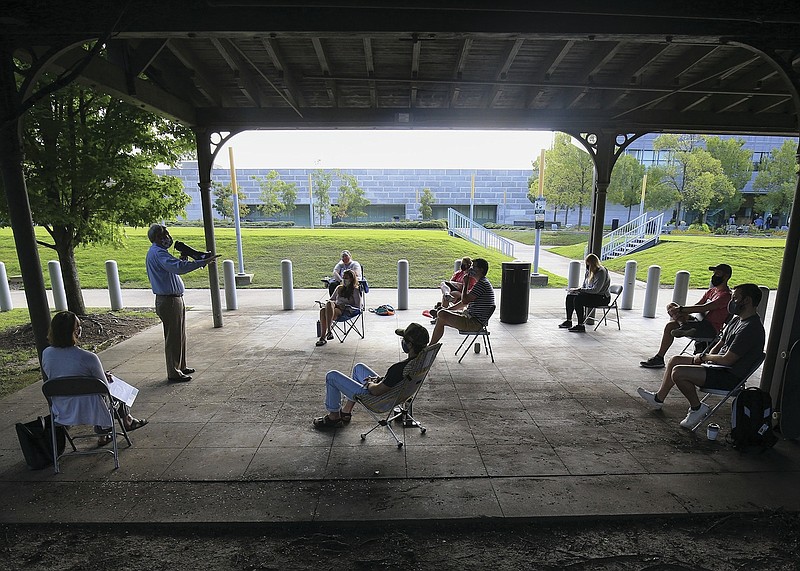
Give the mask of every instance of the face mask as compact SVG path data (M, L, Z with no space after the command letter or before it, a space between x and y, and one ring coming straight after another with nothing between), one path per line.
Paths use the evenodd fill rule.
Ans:
M721 285L725 279L721 276L715 275L711 277L711 284L716 287L717 286Z
M731 298L728 305L728 309L729 313L734 314L739 314L744 308L744 303L737 303Z
M353 283L351 279L345 279L344 282L345 285L348 286L352 285L352 283Z
M410 345L405 341L407 340L403 339L401 341L401 347L404 353L409 353L410 351Z
M163 237L159 242L160 245L166 249L168 249L173 244L173 240L171 236L166 236L168 237Z
M464 271L468 270L468 266L464 264L463 264L460 266L462 271Z

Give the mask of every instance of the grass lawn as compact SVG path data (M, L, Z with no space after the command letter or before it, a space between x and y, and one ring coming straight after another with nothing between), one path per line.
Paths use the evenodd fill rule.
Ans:
M342 249L349 249L356 260L364 264L365 274L372 287L397 287L397 259L409 260L410 284L411 288L433 288L443 279L449 278L453 271L453 260L466 256L486 258L490 265L489 280L498 288L501 283L501 263L511 259L493 250L488 250L450 236L443 230L309 229L271 229L249 228L242 230L245 272L255 274L251 288L277 288L281 286L281 259L292 259L294 286L298 288L321 288L320 278L329 274L339 258ZM75 252L82 288L106 288L105 260L117 260L122 288L149 288L143 261L150 245L144 229L128 228L126 232L125 246L118 249L105 245L80 248ZM10 229L0 229L0 261L5 262L8 275L20 274L19 266ZM217 252L225 259L234 260L238 272L238 259L234 228L216 229ZM185 241L197 249L204 249L203 229L195 227L172 227L171 233L175 239ZM182 276L188 288L208 287L207 272L200 270ZM48 260L57 259L51 249L40 246L39 251L46 283L49 288ZM550 287L566 287L566 279L548 274ZM50 240L43 229L37 228L37 236L45 242ZM223 273L220 266L220 280Z
M708 267L720 263L728 263L733 269L731 284L750 282L776 289L784 252L785 238L761 238L726 236L694 236L664 235L657 246L631 255L605 261L604 265L613 271L624 272L626 262L634 259L637 263L637 279L646 281L649 266L658 264L661 268L661 284L673 286L676 273L682 269L690 272L690 288L707 288L709 281ZM584 245L553 247L550 251L572 259L583 259Z
M541 245L550 246L567 246L577 244L586 244L588 240L588 232L576 232L564 230L560 231L543 231L541 233ZM531 245L535 244L535 229L525 229L523 230L494 230L492 231L501 236L524 244Z

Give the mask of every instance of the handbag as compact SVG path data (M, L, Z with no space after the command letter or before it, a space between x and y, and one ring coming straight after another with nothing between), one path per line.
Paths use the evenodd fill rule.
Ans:
M45 417L39 416L36 420L25 423L19 423L15 425L19 441L26 463L31 470L39 470L53 464L51 433L53 425L51 415ZM58 454L62 454L65 448L66 440L66 433L64 427L56 425L56 442Z

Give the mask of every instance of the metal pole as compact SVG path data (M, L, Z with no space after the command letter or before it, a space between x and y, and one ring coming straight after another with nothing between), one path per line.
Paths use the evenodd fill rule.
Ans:
M294 310L293 279L292 264L291 260L285 259L281 261L282 289L283 310Z
M690 271L682 270L676 273L673 295L672 301L681 306L686 305L690 278Z
M120 310L124 307L118 271L117 261L112 260L107 260L105 264L111 308L114 311Z
M233 147L229 147L230 172L233 203L233 209L235 228L239 269L238 273L243 275L245 271L242 246L240 218L238 195L238 188L234 163L234 152Z
M402 259L397 261L398 289L398 295L397 310L404 310L408 309L409 291L409 264L408 260Z
M660 283L660 279L661 267L657 265L653 265L649 267L645 294L645 299L643 309L643 317L654 318L656 314L656 308Z
M315 228L314 219L313 196L313 192L312 179L311 174L308 175L309 189L309 200L310 222L310 228L313 229Z
M620 309L627 310L631 310L633 307L634 292L636 279L637 263L635 260L630 260L626 262L624 277L624 282L622 298Z
M584 263L578 260L574 260L569 263L568 276L568 288L571 289L577 288L581 286L581 267Z
M536 221L537 211L535 211L535 241L534 256L533 273L538 275L541 241L541 229ZM545 150L541 149L540 153L539 170L539 178L538 182L539 186L539 199L543 198L543 194L545 155Z
M224 284L227 310L234 310L238 309L238 301L235 276L234 264L232 260L223 260L223 266Z
M4 262L0 262L0 311L10 311L13 307L13 303L11 298L10 289Z
M647 173L645 173L642 182L641 197L639 213L639 216L642 216L644 213L645 202L645 198L647 179Z
M58 261L52 260L48 262L48 268L51 281L51 288L55 307L57 311L66 311L68 307L63 280L60 264Z

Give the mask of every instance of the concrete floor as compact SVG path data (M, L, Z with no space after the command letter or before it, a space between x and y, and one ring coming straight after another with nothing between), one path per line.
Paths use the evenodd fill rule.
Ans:
M120 449L121 468L114 470L111 456L66 458L58 475L50 469L29 472L22 459L13 425L47 412L39 383L0 400L0 522L100 522L126 520L130 522L285 522L360 520L500 518L504 520L559 517L705 513L775 509L800 510L796 484L800 467L800 448L796 441L782 441L765 453L739 453L728 444L730 410L727 404L714 419L723 426L719 440L713 442L678 427L688 405L676 390L661 411L650 411L636 394L636 387L656 388L662 371L641 369L637 362L652 355L667 317L642 318L643 291L637 289L633 310L622 312L621 331L613 324L582 335L556 328L563 319L563 290L531 290L529 320L523 324L502 324L499 309L490 324L495 363L484 353L469 352L460 365L453 353L462 339L454 330L446 332L441 350L413 410L428 431L404 430L405 447L398 449L385 429L375 430L363 443L358 435L370 426L367 412L356 408L352 424L331 434L312 429L311 418L323 413L324 375L331 368L347 372L360 360L381 371L402 358L399 341L392 331L413 321L432 327L420 313L436 301L436 290L412 290L410 308L389 318L366 314L366 336L315 347L316 300L323 290L296 290L294 311L284 311L279 290L240 290L238 311L224 311L224 328L212 328L208 291L187 292L190 365L198 370L190 383L168 384L164 376L162 329L158 325L99 354L105 366L141 390L132 411L151 422L131 435L135 446ZM372 289L367 305L397 304L397 291ZM152 306L150 292L125 290L126 306ZM87 292L88 306L108 305L107 291ZM660 308L671 300L672 290L661 290Z

